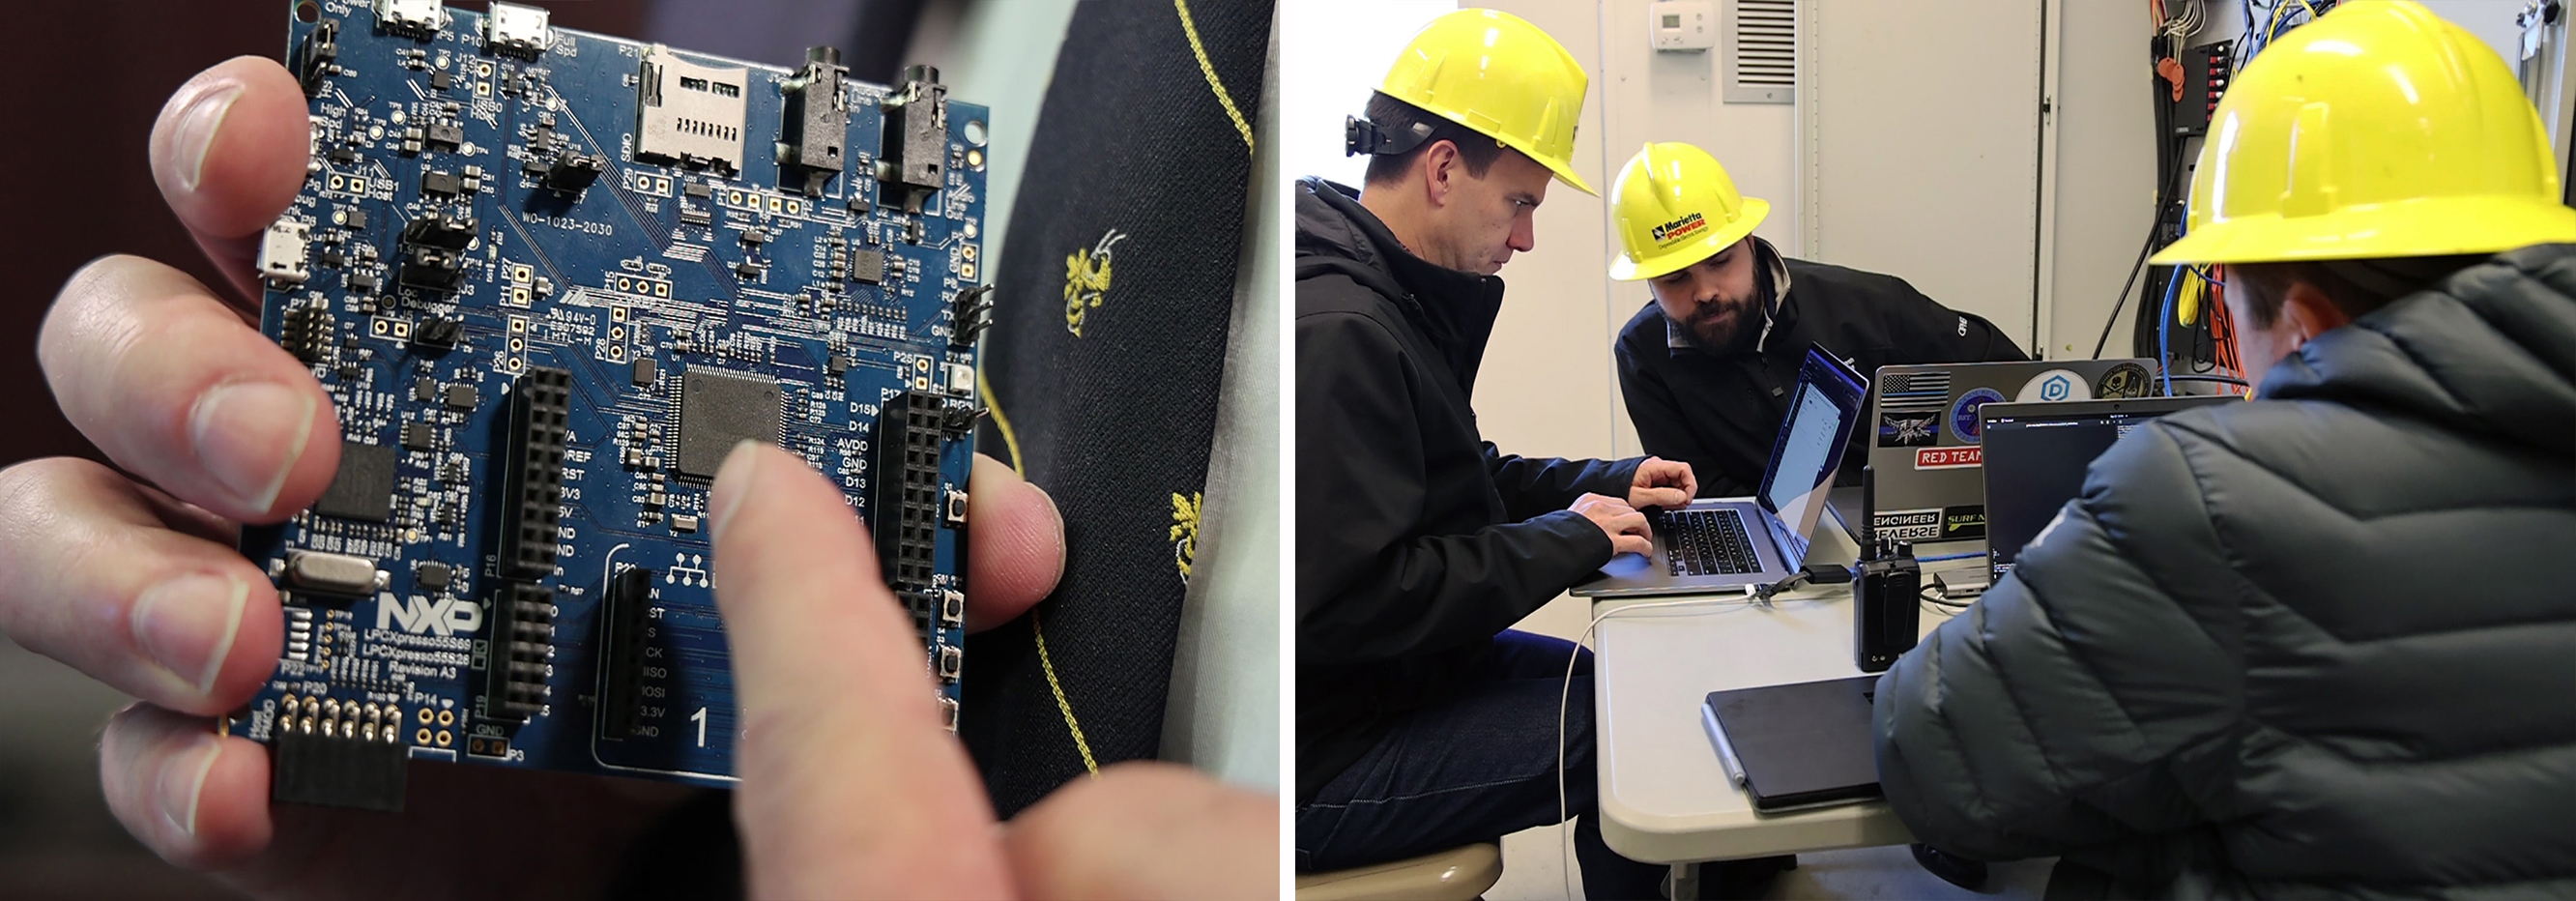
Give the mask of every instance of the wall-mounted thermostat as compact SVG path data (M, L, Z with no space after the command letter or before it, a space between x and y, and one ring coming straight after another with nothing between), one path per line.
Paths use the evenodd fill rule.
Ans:
M1705 51L1713 48L1717 38L1717 12L1713 0L1659 0L1650 4L1650 31L1653 47L1659 51Z

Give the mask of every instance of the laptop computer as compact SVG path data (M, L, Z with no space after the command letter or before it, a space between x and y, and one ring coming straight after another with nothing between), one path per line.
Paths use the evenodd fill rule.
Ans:
M1709 592L1778 581L1802 569L1823 500L1859 420L1868 384L1854 369L1820 348L1811 346L1801 366L1799 378L1756 497L1700 499L1681 509L1649 514L1655 541L1653 555L1618 554L1593 580L1573 587L1571 594L1590 597Z
M1713 692L1704 701L1701 720L1730 778L1747 792L1757 813L1774 813L1862 801L1882 796L1876 763L1872 725L1874 692L1879 676L1871 675L1822 681Z
M1870 414L1863 425L1871 430L1866 461L1874 473L1873 508L1868 515L1881 538L1919 543L1982 540L1987 532L1977 408L1995 402L2049 402L2143 397L2156 392L2151 361L2144 358L1881 366L1874 378Z
M2137 426L2181 409L2240 401L2232 394L2057 403L1989 403L1980 410L1987 473L1984 486L1991 585L2010 572L2020 551L2040 534L2067 503L2080 495L2091 462Z

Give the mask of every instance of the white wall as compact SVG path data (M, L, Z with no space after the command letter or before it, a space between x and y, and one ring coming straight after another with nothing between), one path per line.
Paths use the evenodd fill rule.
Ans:
M2155 133L2147 56L2147 18L2138 6L2066 0L2051 7L2059 42L2058 90L2053 100L2057 175L2054 182L2053 257L2048 293L2053 310L2043 355L2051 359L2089 358L2148 232L2154 205ZM2139 302L2134 289L2104 348L2104 356L2128 356Z
M1600 9L1601 97L1604 172L1598 186L1606 195L1617 172L1646 142L1679 141L1697 145L1720 161L1745 196L1770 200L1773 210L1754 232L1793 257L1801 252L1792 134L1795 107L1787 104L1731 104L1723 102L1724 52L1655 52L1649 44L1649 0L1605 0ZM1606 276L1607 261L1619 251L1618 239L1604 227L1599 272L1603 321L1597 340L1605 349L1628 319L1652 298L1644 284L1612 282ZM1613 369L1608 403L1612 416L1612 456L1623 457L1644 454L1619 394Z
M1281 112L1283 128L1279 138L1283 164L1289 179L1316 175L1357 188L1366 160L1344 155L1344 117L1363 114L1368 100L1407 41L1429 21L1458 7L1456 0L1294 0L1280 5L1283 89Z
M1800 125L1810 137L1798 151L1808 168L1802 216L1808 259L1901 277L1947 307L1983 315L2025 349L2033 343L2037 272L2042 0L1953 0L1932 6L1807 2L1800 10Z
M2513 68L2519 59L2520 27L2514 23L2514 17L2525 5L2519 0L2418 0L2432 12L2470 31L2488 44Z
M1599 458L1613 456L1612 408L1617 405L1608 334L1603 323L1606 226L1603 201L1554 182L1536 216L1535 250L1518 256L1500 273L1508 285L1503 308L1485 357L1474 396L1482 434L1505 451L1524 455ZM1605 170L1602 145L1604 96L1598 12L1594 5L1553 0L1509 0L1488 5L1528 19L1566 47L1593 78L1578 127L1572 167L1597 190L1606 191L1611 173Z

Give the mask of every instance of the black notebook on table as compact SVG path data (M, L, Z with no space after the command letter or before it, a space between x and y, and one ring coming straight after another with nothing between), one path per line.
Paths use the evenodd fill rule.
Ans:
M1747 791L1757 812L1770 813L1868 800L1882 796L1875 763L1872 729L1872 698L1878 675L1711 692L1702 710L1703 722L1731 779Z

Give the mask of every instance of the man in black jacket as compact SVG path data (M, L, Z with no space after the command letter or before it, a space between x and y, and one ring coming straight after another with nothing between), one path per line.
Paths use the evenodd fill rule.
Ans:
M1311 178L1294 191L1297 221L1298 592L1297 869L1326 871L1415 856L1560 821L1559 768L1590 898L1654 897L1663 868L1623 860L1602 844L1594 809L1588 656L1569 642L1506 630L1621 551L1647 552L1646 522L1633 506L1682 504L1696 488L1686 465L1661 460L1577 461L1514 458L1480 439L1469 398L1504 287L1493 275L1513 253L1532 249L1532 214L1554 176L1589 192L1566 164L1587 78L1568 53L1530 24L1501 13L1468 9L1442 17L1417 36L1351 132L1353 153L1373 153L1364 194ZM1423 65L1473 51L1492 66Z
M1765 200L1742 197L1721 165L1696 146L1680 143L1649 144L1628 162L1614 186L1614 220L1625 250L1610 266L1614 280L1647 282L1654 297L1623 328L1614 348L1623 395L1642 446L1649 453L1691 464L1704 497L1745 496L1757 491L1807 348L1818 344L1867 375L1884 365L2024 360L2022 350L1984 318L1944 308L1898 278L1787 258L1752 232L1770 210ZM1857 430L1839 482L1856 485L1869 430Z
M2411 3L2351 3L2284 35L2243 70L2218 108L2193 181L2187 233L2153 261L2227 266L2225 298L2256 400L2171 414L2128 434L2093 463L2082 492L2020 555L2012 574L1893 665L1875 692L1879 769L1890 804L1917 837L1947 850L1989 860L2059 855L2049 897L2576 897L2576 717L2567 662L2576 656L2576 593L2561 562L2576 543L2576 246L2576 212L2561 204L2555 157L2511 70L2478 38Z

